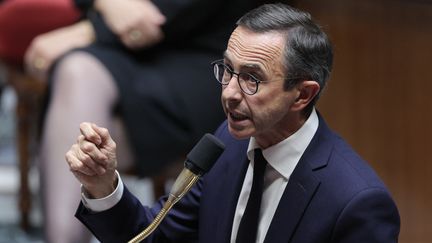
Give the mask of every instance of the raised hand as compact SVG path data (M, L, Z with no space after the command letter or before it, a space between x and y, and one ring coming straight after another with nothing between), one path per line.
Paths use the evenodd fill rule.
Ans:
M112 139L107 129L98 126L92 123L85 122L80 124L80 130L81 134L79 135L76 143L72 145L70 149L66 154L66 160L71 171L84 187L87 194L93 198L102 198L112 193L116 187L117 181L116 173L115 171L117 166L116 149L116 144Z

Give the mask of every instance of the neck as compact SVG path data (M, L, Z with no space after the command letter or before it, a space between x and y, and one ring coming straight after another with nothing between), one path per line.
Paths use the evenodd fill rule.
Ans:
M258 145L263 149L265 149L278 143L284 140L293 134L297 131L303 126L306 121L308 117L306 117L298 113L297 115L288 119L284 119L288 121L276 125L270 129L262 132L262 133L255 136Z

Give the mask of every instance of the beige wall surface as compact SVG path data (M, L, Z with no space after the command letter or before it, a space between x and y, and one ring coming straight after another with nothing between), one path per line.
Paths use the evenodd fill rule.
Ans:
M376 170L388 186L393 195L400 210L402 227L400 237L401 243L425 243L432 242L432 83L432 1L408 0L329 0L325 1L299 0L291 1L294 6L310 12L314 16L329 35L335 47L335 59L332 77L318 107L331 127L344 137Z

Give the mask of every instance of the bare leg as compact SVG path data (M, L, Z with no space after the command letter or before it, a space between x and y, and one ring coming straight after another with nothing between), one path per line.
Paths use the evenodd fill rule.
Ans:
M118 97L117 88L111 75L99 61L86 52L76 52L68 56L59 63L53 77L52 97L48 109L43 129L40 159L41 187L43 198L46 240L51 243L65 243L88 242L90 234L74 216L75 211L80 199L80 186L68 169L64 159L65 153L76 139L79 132L79 124L84 121L94 122L101 126L111 129L112 109Z

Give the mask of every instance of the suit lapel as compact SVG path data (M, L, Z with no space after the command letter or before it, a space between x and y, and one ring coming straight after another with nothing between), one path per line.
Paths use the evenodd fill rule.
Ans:
M324 121L318 112L319 120L319 127L310 144L307 148L290 178L267 233L264 243L272 243L289 242L292 238L295 231L301 220L303 215L318 189L321 182L314 174L315 171L325 168L333 146L334 136L327 127ZM219 217L217 229L215 231L213 242L230 242L233 219L238 199L246 171L249 162L246 155L248 140L240 142L236 142L226 146L230 151L225 151L227 156L223 159L226 164L223 173L228 173L220 178L225 180L222 189L219 193L223 193L222 201L215 205L215 212Z
M223 202L219 202L219 204L216 208L220 219L218 223L217 231L216 235L218 240L213 242L230 242L233 220L236 207L238 199L249 162L246 153L248 142L244 142L238 146L234 149L235 153L229 153L229 157L225 158L229 162L225 171L227 175L223 177L225 179L223 189L223 190L218 193L224 194Z
M272 243L289 242L292 238L308 206L313 199L316 192L319 188L321 181L314 175L315 171L325 168L333 146L333 142L331 138L330 131L319 114L319 127L311 142L297 165L290 178L286 188L279 203L265 239L264 243Z
M319 186L320 181L312 175L310 168L302 168L304 167L308 167L306 163L302 163L292 175L282 196L268 231L264 243L272 243L289 242L290 239L302 217L303 214Z

